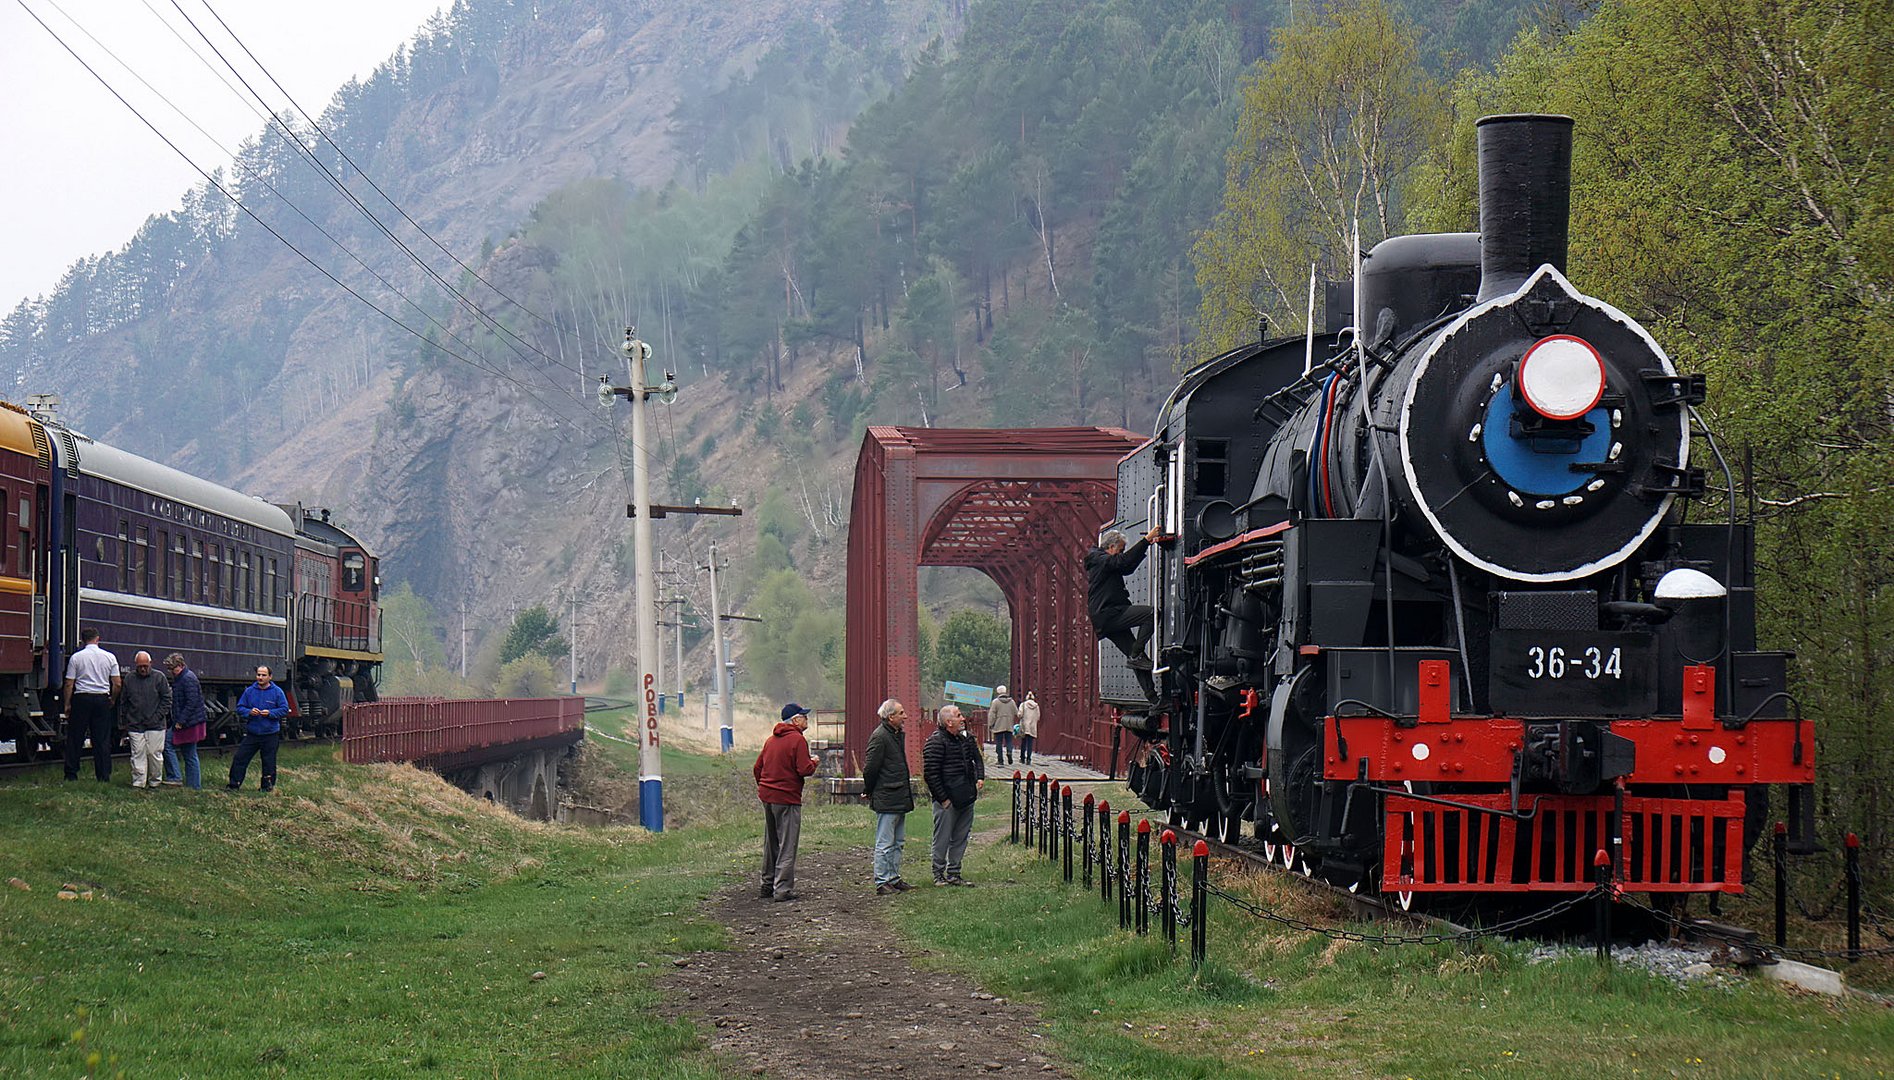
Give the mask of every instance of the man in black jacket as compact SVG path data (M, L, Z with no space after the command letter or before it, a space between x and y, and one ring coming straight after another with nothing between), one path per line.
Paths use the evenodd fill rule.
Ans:
M923 746L923 776L933 802L932 871L935 886L969 886L961 875L961 867L971 828L974 803L984 785L984 759L975 741L964 734L965 722L957 705L946 705L939 710L938 726Z
M912 888L900 877L900 866L905 839L905 817L915 807L903 732L906 710L899 701L888 699L876 711L881 720L869 740L863 767L864 796L877 815L874 867L877 895L904 892Z
M1153 528L1127 550L1124 535L1116 531L1106 532L1099 545L1085 554L1083 562L1088 581L1088 613L1098 639L1110 641L1122 652L1148 698L1154 702L1157 696L1152 677L1153 663L1145 653L1145 646L1154 631L1153 610L1149 605L1131 603L1124 581L1141 563L1150 544L1161 537L1161 530Z

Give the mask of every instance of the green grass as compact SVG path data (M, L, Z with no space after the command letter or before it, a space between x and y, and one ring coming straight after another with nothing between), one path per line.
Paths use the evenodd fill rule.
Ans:
M983 886L978 892L920 890L906 898L900 927L940 963L972 974L992 992L1038 1003L1052 1047L1091 1078L1334 1077L1878 1077L1894 1072L1894 1013L1879 1005L1796 994L1766 983L1679 987L1636 970L1600 967L1589 957L1528 965L1522 945L1491 944L1479 949L1342 944L1274 928L1219 904L1211 911L1209 963L1196 975L1155 936L1141 940L1117 930L1116 910L1080 888L1061 884L1057 869L1000 840L971 852L967 872ZM1340 914L1264 883L1272 904L1300 905L1310 921L1334 922Z
M0 1075L343 1076L644 1076L689 1078L722 1075L691 1026L661 1019L654 980L677 954L719 946L724 932L698 913L704 898L751 868L756 825L746 818L653 836L631 827L592 831L523 822L407 767L346 768L327 747L286 750L277 793L131 789L60 781L56 768L0 783L0 878L20 877L32 891L0 887ZM838 843L855 833L845 813L814 809L813 844ZM64 883L93 891L92 901L57 899Z

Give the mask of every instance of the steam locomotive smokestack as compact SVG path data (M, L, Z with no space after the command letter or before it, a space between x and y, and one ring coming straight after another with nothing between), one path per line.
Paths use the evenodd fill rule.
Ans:
M1547 263L1564 272L1568 242L1572 118L1563 116L1521 114L1488 116L1477 121L1482 277L1478 298L1482 302L1516 289L1536 268Z

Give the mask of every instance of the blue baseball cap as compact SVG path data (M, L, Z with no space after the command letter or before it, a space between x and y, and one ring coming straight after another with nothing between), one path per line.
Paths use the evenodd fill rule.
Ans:
M798 704L792 702L783 706L781 712L781 720L785 722L789 721L795 717L801 715L808 715L809 711Z

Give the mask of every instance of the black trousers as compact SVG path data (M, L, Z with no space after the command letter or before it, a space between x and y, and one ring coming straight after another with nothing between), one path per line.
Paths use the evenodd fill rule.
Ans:
M262 764L260 787L263 791L271 791L275 785L277 776L277 752L281 737L280 733L260 734L245 732L231 762L228 787L234 789L242 787L250 760L261 750Z
M66 722L64 775L67 780L77 780L84 741L90 737L96 779L109 782L111 771L111 755L114 731L112 699L109 694L74 693L71 710Z
M1111 614L1094 627L1100 639L1109 640L1130 660L1149 661L1144 649L1155 630L1153 610L1149 605L1134 604L1117 613ZM1133 673L1147 697L1154 702L1158 696L1149 668L1133 666Z

